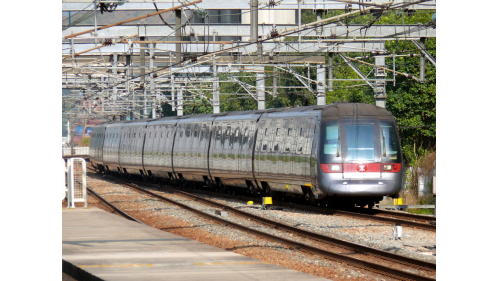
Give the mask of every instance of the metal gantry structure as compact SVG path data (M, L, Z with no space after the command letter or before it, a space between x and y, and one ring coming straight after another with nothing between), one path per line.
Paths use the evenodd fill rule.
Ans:
M276 96L279 88L277 81L284 72L290 74L301 83L300 88L315 95L317 104L326 104L326 90L333 91L333 71L332 56L336 54L359 75L360 79L373 89L376 105L385 107L385 89L387 81L387 72L419 81L425 80L425 59L435 65L436 61L425 49L421 40L437 36L435 24L424 23L416 25L345 25L342 20L366 14L380 15L391 10L436 10L436 2L427 0L397 0L393 1L373 0L346 1L340 0L208 0L156 0L63 0L62 49L62 79L63 97L66 107L75 109L76 119L128 120L163 116L161 104L167 104L182 117L184 106L203 99L212 104L214 113L220 113L220 95L237 93L220 93L221 84L230 83L238 86L248 97L256 100L258 109L265 109L265 94ZM385 41L410 41L419 49L421 58L420 77L397 71L394 63L396 56L385 51ZM354 52L370 52L375 59L374 65L348 56ZM301 75L295 71L296 67L317 68L315 77ZM300 16L307 9L316 15L316 21L304 24ZM255 84L242 81L238 74L242 72L253 75ZM365 64L372 68L370 73L364 74L353 62ZM271 74L274 86L267 88L264 81ZM328 10L342 11L331 17L324 16ZM385 65L387 57L392 58L393 67ZM273 71L266 71L264 67L272 67Z

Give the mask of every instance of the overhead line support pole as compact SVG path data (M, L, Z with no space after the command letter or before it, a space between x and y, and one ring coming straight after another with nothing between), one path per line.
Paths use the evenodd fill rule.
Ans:
M214 55L213 62L213 71L214 76L213 87L213 113L220 113L219 100L219 80L217 66L215 57Z
M140 50L140 69L141 81L141 85L143 92L143 98L142 96L143 102L143 109L140 110L140 119L144 119L146 117L144 117L146 109L146 95L145 74L145 44L140 44L141 49ZM141 35L140 40L140 41L144 41L146 37L142 36Z
M181 34L182 29L181 28L181 19L182 11L180 10L176 10L175 13L175 29L176 27L175 34L175 40L178 41L182 41ZM182 60L181 48L181 44L180 43L176 43L176 64L180 64Z

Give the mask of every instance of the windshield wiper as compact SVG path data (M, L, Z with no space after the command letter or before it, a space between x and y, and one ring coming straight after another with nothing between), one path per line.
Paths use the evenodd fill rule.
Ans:
M383 157L384 157L388 156L386 154L386 150L385 137L384 133L382 130L383 144Z

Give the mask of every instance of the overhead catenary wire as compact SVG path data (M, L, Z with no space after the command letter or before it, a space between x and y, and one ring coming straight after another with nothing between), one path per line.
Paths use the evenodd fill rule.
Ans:
M214 53L209 53L211 54L206 54L208 55L212 55ZM166 67L168 68L172 67L170 66ZM192 66L187 66L188 68ZM135 80L137 78L136 76ZM182 63L181 62L181 64L182 64ZM150 74L150 73L149 72L149 74ZM110 86L111 86L111 85L110 84Z

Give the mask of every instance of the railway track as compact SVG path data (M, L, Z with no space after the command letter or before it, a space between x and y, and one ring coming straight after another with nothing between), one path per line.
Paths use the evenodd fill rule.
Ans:
M384 211L372 209L371 210L359 208L352 208L348 210L343 210L329 209L306 205L286 202L274 201L273 205L292 208L330 215L340 215L354 217L362 219L380 221L385 223L389 223L393 225L397 225L413 227L436 232L436 218L432 217L387 211ZM255 200L255 197L242 196L219 193L203 190L196 190L196 192L210 196L215 196L246 201ZM175 189L185 192L189 191L189 189L175 186Z
M401 256L352 243L306 231L250 214L216 202L168 187L164 187L164 189L203 204L210 205L227 211L234 214L251 220L275 229L288 232L301 237L302 239L314 241L326 245L321 247L317 247L284 238L254 229L193 208L146 189L113 177L119 183L168 203L173 204L190 211L198 215L231 227L274 241L288 245L306 252L318 254L326 258L344 262L359 268L362 268L386 276L403 280L436 280L427 276L435 276L436 264L430 263ZM419 272L418 274L403 270L406 269ZM337 252L326 249L337 248ZM352 257L353 254L360 258L356 258ZM345 253L347 249L351 253Z

